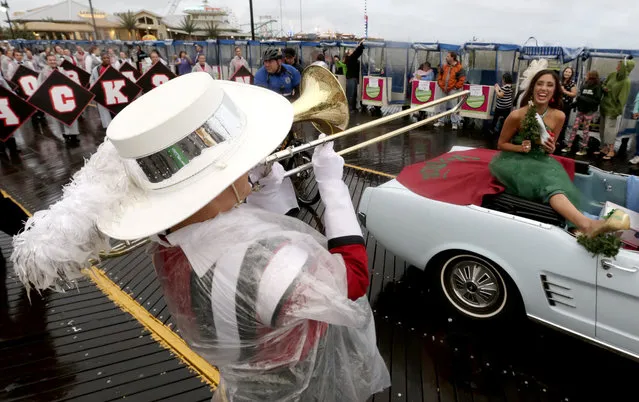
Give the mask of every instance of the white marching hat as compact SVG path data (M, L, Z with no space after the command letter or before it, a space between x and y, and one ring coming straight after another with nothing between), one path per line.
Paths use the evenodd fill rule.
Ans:
M214 80L209 74L196 72L172 79L132 102L115 117L107 129L107 138L64 188L62 198L45 210L38 211L26 222L24 231L14 237L12 259L17 276L27 288L63 290L65 285L82 276L81 269L89 266L89 258L97 259L101 250L110 249L109 238L128 240L144 238L163 232L190 217L273 152L286 136L293 121L293 107L285 98L264 88L234 82Z
M276 149L289 132L293 119L293 107L285 98L267 89L229 81L214 80L208 73L191 73L169 81L137 99L120 112L108 126L107 137L125 163L127 174L135 184L115 208L100 215L97 223L99 230L110 237L122 240L143 238L163 231L185 220L207 204Z

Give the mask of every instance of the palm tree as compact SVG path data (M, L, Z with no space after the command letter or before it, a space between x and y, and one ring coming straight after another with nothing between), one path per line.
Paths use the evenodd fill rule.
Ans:
M197 29L196 23L189 17L191 16L185 15L179 27L178 28L186 33L189 37L189 39L192 39L193 34Z
M133 40L137 39L137 22L135 14L130 10L122 13L116 13L116 15L120 20L120 27L128 31L129 33L129 39L133 39Z
M219 35L220 31L218 28L218 24L214 22L208 22L206 27L205 30L207 37L207 39L217 39Z

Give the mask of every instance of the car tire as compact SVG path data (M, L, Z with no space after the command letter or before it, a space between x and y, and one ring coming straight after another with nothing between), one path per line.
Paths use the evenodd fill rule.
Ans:
M441 292L448 303L454 310L466 317L477 320L495 320L513 315L520 299L519 293L510 279L497 264L483 257L468 253L457 253L459 254L448 255L441 259L438 281Z

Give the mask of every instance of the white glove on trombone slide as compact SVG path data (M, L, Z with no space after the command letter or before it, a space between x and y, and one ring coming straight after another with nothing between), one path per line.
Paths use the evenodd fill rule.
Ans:
M272 166L262 165L258 165L249 172L249 177L254 186L254 190L247 198L247 203L257 206L269 211L277 213L284 214L295 208L299 208L295 192L290 178L284 176L286 172L281 163L275 162Z
M334 151L332 141L315 148L312 159L314 172L319 189L322 201L325 207L324 224L329 244L329 249L347 244L363 244L362 232L358 222L348 188L343 180L343 173L344 159ZM322 138L326 135L322 134L318 138Z

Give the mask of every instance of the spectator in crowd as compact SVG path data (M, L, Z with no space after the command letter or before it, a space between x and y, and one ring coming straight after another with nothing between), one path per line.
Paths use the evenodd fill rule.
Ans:
M250 68L248 62L242 55L242 51L239 46L234 48L235 54L230 63L229 70L229 78L233 77L234 74L243 66L250 71Z
M609 75L603 85L603 90L604 94L601 104L600 110L602 117L600 125L600 132L603 146L601 150L594 154L605 153L604 159L609 160L615 156L614 147L618 129L618 121L620 116L622 116L627 101L630 94L631 84L629 76L635 65L635 60L624 59L618 63L616 71Z
M639 124L637 124L636 127L635 145L636 149L634 156L630 161L631 164L635 165L639 164ZM639 91L635 97L634 104L632 118L638 121L639 117Z
M498 140L501 129L497 130L498 123L503 117L504 121L510 113L513 105L513 90L512 86L513 80L511 73L505 73L502 77L502 87L497 83L495 84L496 104L492 125L492 130L494 134L494 138Z
M562 153L567 153L571 151L580 123L583 127L582 136L582 144L579 150L576 154L580 156L586 155L589 137L590 126L595 113L598 109L603 93L599 76L598 71L591 71L587 73L587 78L582 86L577 99L577 113L575 121L572 128L571 133L566 143L566 147L562 149Z
M299 63L295 49L291 48L285 48L283 51L283 58L284 64L290 65L291 66L298 70L299 73L301 74L303 70L301 64Z
M419 65L418 69L414 72L413 77L410 81L417 80L432 81L435 79L435 75L434 70L432 70L430 62L427 61Z
M360 63L359 59L363 53L364 47L364 39L362 39L356 48L352 53L348 50L345 57L345 63L347 68L346 75L347 82L346 85L346 93L349 105L350 112L354 112L357 111L357 106L358 90L360 70Z
M318 55L317 53L316 60L310 65L317 65L325 68L328 69L328 66L325 61L325 56L323 53L319 53Z
M444 97L458 93L462 90L466 79L466 74L456 52L452 51L446 55L446 63L441 67L438 79L438 85L440 96ZM459 112L450 115L453 130L457 130L461 119ZM440 106L440 112L454 107L458 102L457 98ZM433 125L436 127L440 127L444 125L444 118L441 118L438 122Z
M215 78L212 67L206 63L206 59L204 54L200 54L198 57L197 63L193 66L192 71L193 72L205 72L209 74L214 78Z
M336 75L346 75L347 68L345 63L343 63L340 59L339 55L335 55L333 58L333 62L331 65L331 71Z
M563 102L563 111L566 117L560 133L559 132L557 149L561 149L561 144L564 140L566 129L568 125L573 106L573 103L577 95L577 87L575 81L574 70L570 67L566 67L562 72L561 90Z
M176 71L177 75L183 75L189 73L193 71L193 62L185 51L180 51L179 56L175 59Z

